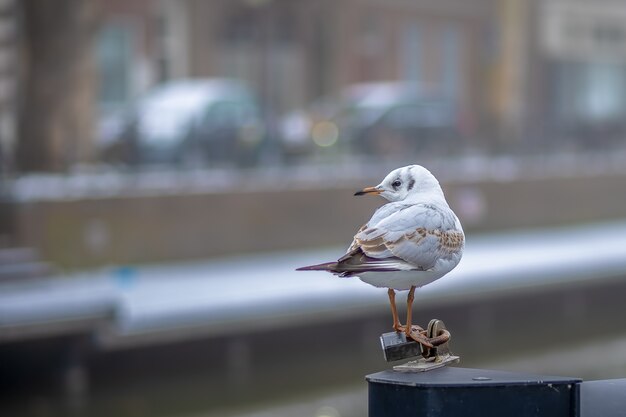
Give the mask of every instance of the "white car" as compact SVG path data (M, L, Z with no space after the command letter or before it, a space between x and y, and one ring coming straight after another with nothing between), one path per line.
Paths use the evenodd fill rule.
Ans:
M244 162L254 156L264 137L264 131L259 109L253 94L240 81L227 79L188 79L169 82L158 86L136 101L129 111L125 114L120 136L107 146L107 153L129 163L230 164Z

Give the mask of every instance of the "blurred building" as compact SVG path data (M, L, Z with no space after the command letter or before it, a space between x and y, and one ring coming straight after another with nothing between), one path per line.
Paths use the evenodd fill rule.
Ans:
M4 0L0 2L0 180L3 173L8 169L9 159L7 154L13 146L15 141L16 105L15 94L18 81L18 75L16 65L15 66L17 49L16 44L17 30L17 8L13 0Z
M143 0L132 2L144 6L134 11L154 19L126 19L125 32L140 53L127 53L128 61L122 59L123 48L117 48L118 64L126 67L126 97L158 80L183 77L226 76L246 80L260 95L270 117L307 104L319 97L355 83L373 81L409 81L418 83L431 91L453 97L458 103L468 128L505 146L540 147L561 146L563 141L576 145L593 145L600 138L606 141L616 140L625 132L626 94L626 3L614 0L602 0L592 4L579 0L446 0L394 1L350 0L335 1L239 0L160 2ZM120 19L112 19L106 26L103 36L112 36L112 29L119 28ZM134 82L128 82L129 73L134 71ZM129 65L138 58L140 66Z
M95 44L95 52L99 74L98 97L100 113L105 113L116 110L125 105L157 81L155 76L156 66L159 61L160 52L157 48L159 39L158 34L158 3L151 0L136 0L126 1L120 0L104 1L98 0L100 4L100 22Z
M153 2L145 1L123 2L127 9L115 8L108 3L103 4L111 11L101 33L101 52L106 75L104 92L117 92L117 97L100 98L110 103L115 99L122 102L152 82L179 77L233 77L245 80L258 92L269 117L306 105L315 99L354 83L383 80L417 82L432 92L440 92L457 99L469 121L478 121L482 114L485 56L490 54L493 17L493 0L445 1L424 0L415 2L347 0L341 1L287 1L283 0L211 1L186 0L179 2ZM131 45L136 51L126 51L122 45ZM128 4L142 4L139 8L129 9Z
M532 110L529 115L531 119L540 120L544 114L546 123L544 128L558 144L563 144L564 140L586 147L610 146L619 141L623 143L626 127L626 3L622 1L606 0L591 2L568 0L545 0L537 6L533 19L537 30L533 31L535 42L535 55L529 61L530 69L537 94L528 105Z
M495 3L494 41L498 44L493 49L496 53L487 89L489 95L491 123L496 129L497 140L504 148L517 147L536 151L555 150L566 148L583 149L600 148L625 142L626 129L626 5L623 1L603 0L591 3L579 0L500 0Z
M608 145L620 141L626 132L626 6L621 0L600 0L592 3L581 0L333 0L179 0L91 0L97 6L98 26L94 39L95 81L97 92L97 136L111 127L112 116L149 88L165 80L192 77L230 77L242 79L259 95L269 123L291 109L304 107L316 99L356 83L372 81L408 81L418 83L428 90L455 99L469 137L481 138L476 144L504 149L547 149L551 147ZM16 103L29 89L20 84L13 95L15 77L8 69L23 46L19 36L27 32L20 17L23 7L13 7L12 0L3 0L0 5L0 142L6 151L14 141ZM91 89L86 59L81 68L83 90ZM75 102L82 103L91 96L85 93ZM89 123L77 123L81 132ZM74 159L84 158L79 151Z

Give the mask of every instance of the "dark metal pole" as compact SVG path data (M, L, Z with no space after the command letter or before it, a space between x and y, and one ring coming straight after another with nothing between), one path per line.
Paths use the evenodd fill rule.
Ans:
M367 376L369 395L369 417L419 416L424 417L546 417L578 417L580 413L580 379L563 377L534 375L488 370L446 367L426 372L409 372L385 371Z

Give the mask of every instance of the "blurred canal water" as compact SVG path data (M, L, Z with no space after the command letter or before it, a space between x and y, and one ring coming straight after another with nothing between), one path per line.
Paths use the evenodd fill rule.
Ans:
M182 264L102 270L59 279L0 285L0 412L12 416L156 416L171 417L204 416L363 416L366 405L364 375L391 367L383 360L377 336L391 329L386 293L355 280L342 280L327 274L300 274L293 270L298 266L338 256L342 247L310 252L293 252ZM459 268L445 278L417 292L414 316L423 326L430 318L442 318L453 333L452 350L463 358L461 366L491 368L597 379L626 376L623 354L626 344L626 325L623 321L623 295L626 290L626 222L616 222L567 228L468 236L471 243Z

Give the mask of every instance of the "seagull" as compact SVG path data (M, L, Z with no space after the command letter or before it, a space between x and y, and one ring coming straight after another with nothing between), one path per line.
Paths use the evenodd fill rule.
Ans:
M379 195L389 202L377 209L370 220L359 229L346 253L336 261L297 268L302 271L327 271L342 277L357 276L364 282L376 287L387 288L393 319L393 329L397 332L404 332L409 338L415 330L412 325L412 307L415 290L439 279L456 267L461 260L465 244L465 237L460 221L448 204L438 181L427 169L419 165L411 165L396 169L389 173L379 185L365 188L355 193L355 196ZM400 324L395 301L396 291L408 290L406 326Z

